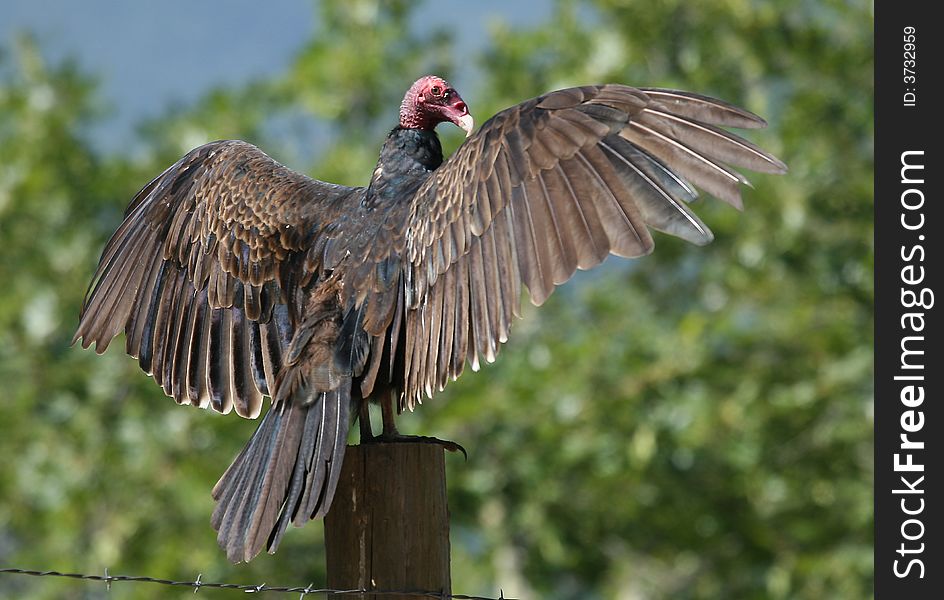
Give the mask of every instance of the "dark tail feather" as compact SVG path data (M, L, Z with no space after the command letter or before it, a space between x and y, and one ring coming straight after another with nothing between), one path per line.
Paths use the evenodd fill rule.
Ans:
M253 436L214 487L212 494L217 503L212 519L212 525L218 532L218 542L232 562L249 561L265 546L270 553L275 552L290 521L299 526L310 519L323 517L329 509L341 470L349 426L351 379L345 379L337 389L327 392L309 392L300 388L292 398L271 408L264 417Z

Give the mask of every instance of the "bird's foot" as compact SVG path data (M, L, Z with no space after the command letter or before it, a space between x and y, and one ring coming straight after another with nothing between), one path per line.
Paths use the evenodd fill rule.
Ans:
M465 449L458 443L429 436L409 435L400 434L398 431L393 433L384 433L365 439L362 436L362 443L426 443L440 445L446 450L452 452L461 452L465 459L468 460L468 455Z

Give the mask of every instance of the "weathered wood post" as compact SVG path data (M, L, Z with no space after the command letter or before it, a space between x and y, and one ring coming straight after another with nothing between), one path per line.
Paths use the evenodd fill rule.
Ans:
M444 449L439 444L421 443L376 443L348 447L333 504L325 520L325 535L328 588L339 589L415 590L451 593L449 528L446 492ZM382 594L367 594L356 597L371 600L390 600ZM420 596L397 596L397 598L424 598Z

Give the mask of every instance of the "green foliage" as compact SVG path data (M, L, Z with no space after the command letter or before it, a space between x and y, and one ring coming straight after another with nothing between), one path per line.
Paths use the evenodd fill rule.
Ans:
M603 81L682 88L727 98L767 117L772 126L749 137L785 160L792 171L783 177L757 175L743 214L708 198L695 208L716 233L716 242L702 249L659 235L654 255L632 263L615 259L558 290L540 310L528 307L496 364L471 372L402 421L402 430L456 439L470 450L469 462L449 459L455 591L560 598L865 598L872 594L872 71L872 17L866 6L832 0L781 3L590 0L560 2L549 20L521 30L497 23L476 64L482 85L462 92L480 121L501 108L557 86ZM122 337L102 356L68 347L79 305L99 252L136 189L195 144L217 138L247 138L314 176L350 184L364 184L405 87L423 72L450 73L460 63L448 31L410 33L419 2L323 1L312 39L288 70L240 89L220 89L141 128L145 156L101 154L88 144L83 131L99 114L94 81L74 64L46 65L28 38L0 54L0 376L5 385L0 470L0 564L17 566L175 577L300 585L324 582L320 524L290 532L278 555L237 567L227 564L209 526L210 487L254 428L250 422L174 406L123 352ZM98 597L97 585L0 577L0 596L55 598ZM166 589L115 584L108 597L166 597Z

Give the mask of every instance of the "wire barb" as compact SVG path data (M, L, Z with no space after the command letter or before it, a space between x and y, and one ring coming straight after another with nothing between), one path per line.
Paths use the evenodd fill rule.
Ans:
M149 583L168 586L192 587L195 593L203 588L224 589L242 591L246 593L270 592L283 593L301 593L300 600L304 600L307 594L324 594L339 597L369 594L394 597L399 596L420 596L442 600L517 600L505 597L501 591L499 598L461 594L450 594L443 591L391 590L368 589L364 588L343 590L323 588L313 588L313 582L304 587L273 587L266 584L255 585L202 581L202 574L198 574L194 581L177 581L144 576L110 575L105 567L103 575L61 572L52 570L43 571L17 568L0 568L0 574L13 574L40 577L54 577L104 582L106 586L106 590L110 591L112 582Z

